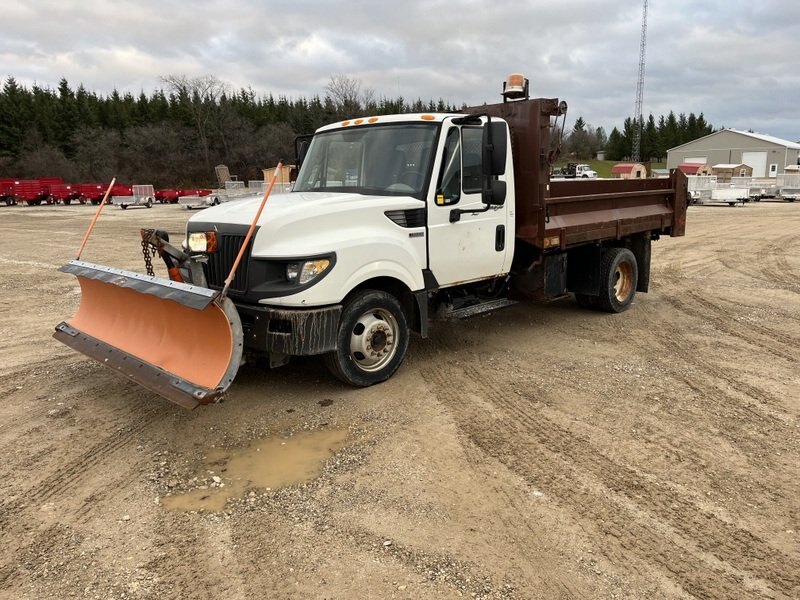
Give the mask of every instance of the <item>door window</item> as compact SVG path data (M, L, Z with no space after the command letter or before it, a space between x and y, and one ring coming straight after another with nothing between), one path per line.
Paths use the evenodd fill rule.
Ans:
M461 190L461 147L459 129L453 126L448 132L445 143L442 165L436 199L436 204L442 206L456 204L460 200Z
M465 194L474 193L480 193L482 190L482 163L481 156L483 132L483 127L465 127L462 129L463 147L463 190Z
M465 127L461 128L453 127L448 132L445 143L442 165L437 189L436 204L442 206L452 205L459 202L462 194L473 194L482 192L482 157L481 152L483 131L482 127Z

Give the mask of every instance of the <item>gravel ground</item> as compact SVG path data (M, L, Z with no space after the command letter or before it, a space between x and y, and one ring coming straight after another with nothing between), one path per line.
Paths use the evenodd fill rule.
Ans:
M55 270L76 253L93 207L0 207L6 250L0 258L0 453L0 598L544 598L800 598L800 426L800 205L765 202L740 207L690 207L687 236L654 243L651 293L639 295L630 311L616 316L581 310L570 298L547 305L520 304L495 314L433 327L431 340L413 339L406 363L392 380L370 389L349 389L328 376L319 357L297 360L278 370L244 366L224 403L188 412L155 396L51 339L54 325L74 314L79 300L78 280ZM107 209L86 249L85 260L142 271L138 227L158 225L179 238L188 213L175 205L150 209ZM293 475L288 456L298 462L296 482L258 478L257 469L274 464Z

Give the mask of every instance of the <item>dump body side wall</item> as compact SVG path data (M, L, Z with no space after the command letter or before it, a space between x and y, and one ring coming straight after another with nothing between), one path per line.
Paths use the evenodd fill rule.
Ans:
M557 143L550 138L559 110L559 99L532 99L468 108L466 112L504 118L509 125L515 173L516 205L516 237L541 251L545 250L545 238L559 234L559 247L563 249L576 245L614 239L650 231L676 236L684 235L687 199L686 178L682 173L673 173L669 179L637 180L575 180L551 182L549 177L551 164L557 157Z
M677 236L684 235L687 198L687 177L679 171L674 171L669 179L629 180L585 180L552 182L545 205L546 211L545 233L548 238L559 236L558 246L563 249L584 243L625 238L639 233L648 232Z

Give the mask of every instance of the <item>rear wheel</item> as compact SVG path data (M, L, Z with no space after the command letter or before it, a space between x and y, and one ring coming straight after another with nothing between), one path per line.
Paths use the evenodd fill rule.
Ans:
M634 298L638 282L638 269L634 254L628 248L610 248L604 252L601 262L601 289L597 301L598 307L604 311L616 313L622 312L628 309Z
M365 290L359 292L348 301L343 310L337 335L335 350L325 355L326 366L333 375L343 382L359 387L365 387L384 381L393 375L403 361L408 347L409 331L406 316L398 300L388 293L375 290Z

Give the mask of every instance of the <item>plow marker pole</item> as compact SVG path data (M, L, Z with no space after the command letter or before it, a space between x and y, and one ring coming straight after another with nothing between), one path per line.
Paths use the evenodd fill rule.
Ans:
M95 225L113 187L117 178L112 178L112 179L100 204L96 212L84 237L76 258L76 260L80 260L81 255L84 249L90 235Z
M248 231L243 243L233 264L230 272L224 283L224 287L221 292L220 296L224 298L234 278L237 269L251 239L256 226L282 167L283 162L279 161L268 187L261 201L261 203Z

